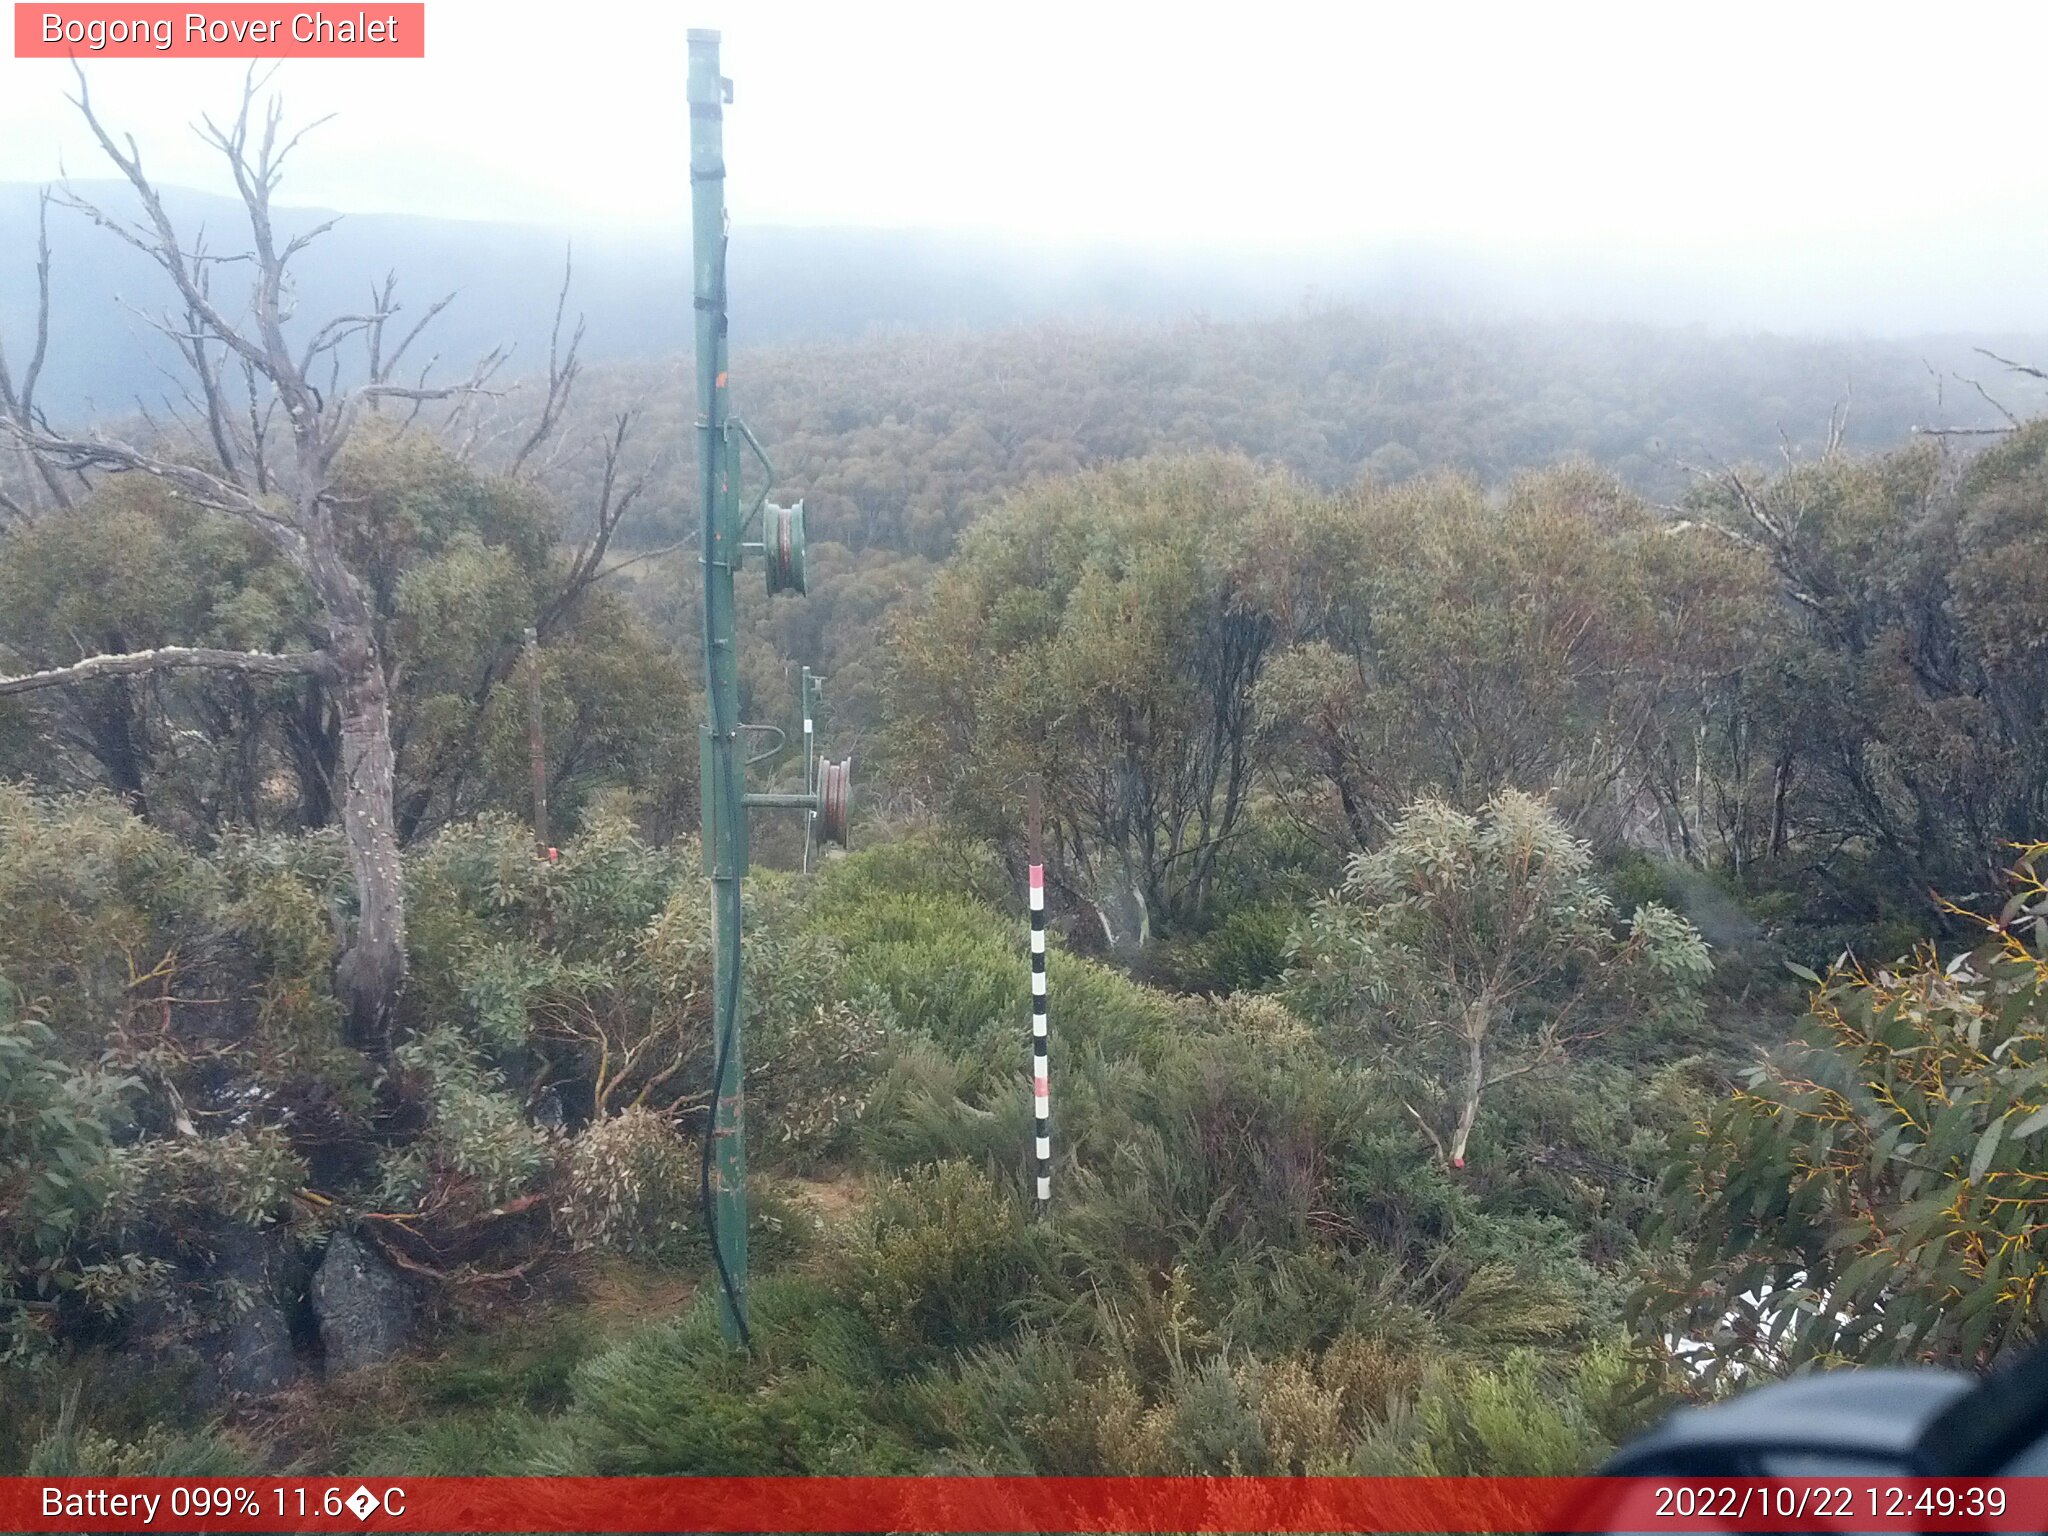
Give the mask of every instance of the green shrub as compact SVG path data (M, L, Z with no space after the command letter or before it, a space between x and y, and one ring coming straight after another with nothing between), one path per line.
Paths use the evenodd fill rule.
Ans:
M1679 893L1681 883L1671 862L1635 847L1624 847L1605 861L1601 873L1603 882L1617 910L1630 911L1643 904L1655 904L1682 911Z
M876 1193L845 1259L850 1289L861 1312L896 1359L914 1364L1002 1339L1015 1330L1015 1301L1044 1282L1046 1255L1018 1199L998 1190L984 1171L956 1161L898 1178Z
M576 1246L656 1258L673 1253L697 1219L700 1172L697 1150L666 1117L642 1106L631 1106L619 1113L591 1123L569 1142L558 1200L561 1225Z
M34 1447L23 1474L32 1477L164 1477L209 1479L242 1476L259 1470L262 1462L251 1447L222 1431L205 1430L184 1434L165 1426L153 1426L137 1440L124 1442L94 1430L60 1422Z
M1272 1470L1266 1439L1248 1372L1236 1372L1220 1355L1174 1376L1164 1403L1164 1433L1154 1436L1154 1444L1167 1460L1157 1471L1171 1475L1260 1475Z
M80 1237L99 1218L110 1181L106 1111L117 1082L80 1078L55 1057L53 1033L38 1018L23 1015L11 987L0 978L0 1363L40 1349L52 1336L57 1292L79 1284L76 1249Z
M1694 1344L1702 1381L1711 1384L1819 1365L1929 1362L1979 1370L2041 1338L2048 1265L2038 1220L2048 1064L2048 842L2022 848L2008 902L1981 919L1982 943L1945 961L1928 945L1897 965L1869 970L1851 962L1814 981L1809 1013L1796 1038L1759 1057L1679 1144L1662 1183L1666 1233L1683 1246L1646 1283L1636 1305L1646 1342L1677 1333Z
M1528 1350L1512 1351L1497 1369L1436 1365L1423 1378L1413 1397L1365 1434L1351 1460L1356 1475L1491 1476L1570 1476L1590 1473L1613 1448L1603 1426L1618 1423L1609 1403L1625 1373L1624 1356L1613 1348L1588 1354L1574 1369L1560 1369Z
M1319 1053L1273 1054L1240 1034L1190 1040L1156 1069L1152 1122L1168 1137L1176 1189L1155 1189L1150 1196L1165 1208L1204 1212L1222 1238L1294 1248L1307 1241L1310 1213L1323 1206L1337 1169L1335 1154L1379 1112L1371 1088L1359 1074L1344 1072Z
M106 1026L130 1008L137 978L153 972L167 958L203 947L218 931L219 881L204 862L106 796L40 796L21 786L0 783L0 969L38 1008L72 1060L95 1060L103 1047Z
M958 899L923 893L880 893L824 919L847 955L846 985L853 996L869 991L884 999L899 1024L958 1050L1004 1028L1028 1028L1028 969L1020 926L1006 923L992 909Z
M143 1231L187 1232L223 1222L258 1228L285 1216L293 1196L306 1183L306 1168L280 1129L264 1127L206 1136L180 1136L143 1140L115 1149L108 1157L108 1197L103 1219L110 1232L127 1237Z
M850 1153L870 1104L890 1047L890 1032L869 1010L843 1002L818 1002L806 1014L767 1020L750 1043L750 1126L757 1144L776 1164L802 1174Z
M535 1468L559 1450L559 1431L546 1419L523 1407L454 1408L437 1405L432 1412L414 1421L383 1427L345 1455L345 1471L360 1476L531 1476Z
M1165 944L1148 969L1153 978L1163 985L1187 992L1218 994L1261 989L1278 979L1287 969L1289 941L1299 921L1299 907L1269 902L1235 908L1210 930L1198 936Z
M733 1350L719 1333L716 1308L708 1290L684 1318L646 1332L587 1361L574 1372L572 1406L559 1425L558 1449L540 1462L543 1470L602 1474L715 1475L891 1473L914 1470L918 1462L899 1437L877 1420L874 1394L881 1374L872 1336L857 1314L816 1281L777 1275L760 1279L750 1291L750 1318L757 1346L750 1355Z
M1055 1049L1067 1052L1090 1048L1145 1061L1155 1061L1183 1029L1186 1016L1182 1002L1137 982L1105 964L1056 949L1048 957L1048 1008ZM1028 1013L1014 1015L1019 1030L1028 1030Z
M1144 1405L1129 1375L1116 1366L1091 1376L1082 1351L1050 1332L1030 1332L1006 1346L980 1349L967 1354L949 1371L934 1372L914 1383L909 1393L920 1437L949 1447L963 1459L963 1468L987 1475L1094 1475L1137 1470L1130 1449Z
M646 1034L661 1005L689 1001L698 972L708 966L708 922L702 885L686 848L670 851L643 845L621 817L599 817L552 862L535 858L530 833L509 818L489 817L444 831L408 858L408 948L412 963L407 1007L426 1027L456 1027L498 1052L522 1045L551 1016L566 1012L593 1019L622 1035Z
M982 1074L927 1038L913 1036L896 1043L875 1082L856 1140L861 1152L886 1168L903 1169L957 1159L981 1163L1008 1163L1021 1159L1028 1148L1032 1122L1029 1080L1021 1063L1012 1078L1011 1090L984 1106L970 1100Z
M1564 1070L1589 1043L1609 1035L1636 1043L1648 1032L1666 1040L1696 1027L1712 965L1707 944L1692 926L1669 909L1645 903L1624 918L1592 872L1592 851L1546 800L1504 789L1475 815L1433 798L1412 804L1381 846L1350 861L1343 889L1313 906L1300 932L1288 997L1333 1040L1372 1059L1444 1163L1463 1169L1485 1093L1532 1074Z
M816 910L821 914L851 911L879 897L922 895L977 904L1001 912L1019 904L1019 892L989 844L934 832L920 832L858 851L826 863L818 873Z
M416 1208L432 1191L445 1193L460 1185L479 1206L498 1206L537 1187L554 1169L560 1149L548 1134L528 1122L519 1103L507 1091L500 1073L480 1062L474 1049L453 1030L442 1028L417 1036L394 1052L399 1065L422 1082L429 1117L421 1134L384 1160L381 1199L399 1208Z
M255 1016L249 1044L252 1071L265 1083L283 1083L297 1076L317 1076L332 1084L359 1109L368 1107L367 1063L344 1044L341 1008L329 982L337 942L330 910L341 901L347 883L338 840L330 836L305 837L228 837L211 859L222 881L221 948L233 954L235 970L243 972Z
M408 1367L407 1378L419 1400L436 1408L490 1408L511 1404L534 1410L558 1410L569 1405L573 1368L591 1353L597 1342L586 1328L563 1328L559 1317L542 1315L533 1317L490 1316L488 1327L455 1336L440 1359L417 1361Z

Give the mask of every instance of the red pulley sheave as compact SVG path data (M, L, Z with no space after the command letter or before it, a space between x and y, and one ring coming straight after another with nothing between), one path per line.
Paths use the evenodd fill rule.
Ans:
M820 761L817 791L820 801L816 826L819 837L843 848L849 847L851 799L850 758L836 762Z

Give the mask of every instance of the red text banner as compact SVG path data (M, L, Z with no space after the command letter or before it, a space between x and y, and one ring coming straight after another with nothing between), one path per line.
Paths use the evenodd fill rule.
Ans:
M405 58L425 58L425 3L322 5L253 3L208 4L24 3L14 3L14 53L17 58Z
M12 1532L815 1532L1633 1532L2038 1531L2048 1528L2048 1479L1967 1480L1876 1479L1166 1478L273 1478L106 1478L0 1479L0 1530Z

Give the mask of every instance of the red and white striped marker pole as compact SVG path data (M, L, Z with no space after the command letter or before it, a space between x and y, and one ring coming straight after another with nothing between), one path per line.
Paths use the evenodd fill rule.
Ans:
M1028 898L1030 921L1034 1151L1038 1208L1042 1213L1050 1199L1051 1152L1049 1129L1048 1029L1044 873L1041 839L1041 788L1035 774L1030 783L1028 835Z

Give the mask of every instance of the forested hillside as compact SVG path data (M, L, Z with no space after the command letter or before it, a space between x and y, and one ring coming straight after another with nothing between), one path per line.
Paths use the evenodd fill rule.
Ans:
M1150 453L1225 449L1277 464L1328 490L1449 469L1494 484L1515 472L1584 454L1654 501L1676 501L1704 470L1815 457L1839 425L1841 446L1868 450L1900 444L1917 428L2001 425L1997 412L1954 374L1977 378L2016 411L2040 401L2041 386L1953 337L1917 343L1832 341L1630 325L1424 319L1345 307L1310 307L1283 318L918 334L742 353L738 407L769 443L788 493L805 495L820 536L861 553L881 549L941 560L997 494L1037 479ZM683 363L595 368L581 388L580 407L594 423L623 408L643 411L650 439L670 443L689 406ZM688 502L681 466L650 501L676 518ZM2024 362L2027 341L1999 343Z
M1979 428L2004 419L1966 380L1981 382L1998 403L2022 413L2042 398L2042 385L1956 338L1926 344L1824 342L1623 325L1453 322L1331 307L1280 319L933 334L743 353L737 406L773 449L779 498L804 497L813 542L811 596L773 611L758 607L751 685L763 713L783 709L782 661L802 662L831 677L838 722L863 749L875 749L880 619L925 586L967 530L1005 495L1039 480L1147 454L1235 451L1331 492L1455 471L1482 485L1583 455L1657 506L1676 506L1729 467L1777 469L1837 448L1895 447L1921 427ZM578 386L568 439L589 440L627 414L649 484L619 538L634 549L669 548L685 530L691 500L688 459L657 447L680 442L687 426L687 373L676 364L594 366ZM681 638L696 624L687 565L636 569L646 608ZM558 473L571 507L597 498L604 459L566 454Z
M157 278L203 329L185 414L68 423L34 405L35 367L7 336L0 560L0 1399L0 1471L1562 1473L1584 1469L1666 1407L1813 1365L1900 1359L1982 1371L2039 1336L2048 1247L2036 1222L2048 1049L2048 431L2024 375L1955 343L1933 371L1884 346L1303 309L1288 318L892 336L741 351L738 404L811 511L810 595L769 604L758 560L741 571L747 718L792 728L791 665L830 674L825 736L857 761L855 847L799 874L792 822L757 836L744 913L754 1347L719 1336L704 1207L714 961L696 802L702 679L688 415L674 363L590 366L563 348L548 383L407 383L389 307L327 323L285 305L287 258L262 254L248 312L221 313L185 248L158 231ZM1052 1205L1034 1214L1024 807L1042 790L1057 1113ZM755 783L791 781L791 730L760 738ZM262 229L270 171L256 161L246 210Z

